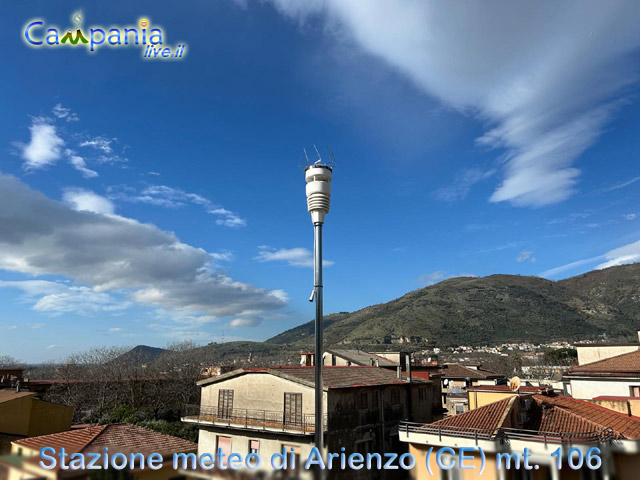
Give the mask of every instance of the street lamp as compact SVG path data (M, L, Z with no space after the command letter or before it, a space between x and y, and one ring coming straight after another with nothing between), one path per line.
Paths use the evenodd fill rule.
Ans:
M324 447L323 428L323 388L322 377L323 355L323 296L322 273L322 228L326 215L329 211L331 191L332 168L319 161L305 168L307 206L314 226L314 288L309 301L315 301L316 307L315 328L315 443L317 448L322 452Z

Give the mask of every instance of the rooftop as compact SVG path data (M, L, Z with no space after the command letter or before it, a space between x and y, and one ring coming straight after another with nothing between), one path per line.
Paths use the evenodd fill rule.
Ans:
M363 366L323 366L323 384L324 390L334 389L406 384L406 380L397 378L397 372L382 368ZM315 385L314 366L301 366L299 367L257 367L237 369L226 374L199 381L198 385L202 386L223 381L227 379L246 374L265 373L290 380L311 387ZM423 382L426 380L413 378L418 382Z
M498 439L504 437L538 439L544 437L545 441L569 442L574 441L598 441L604 439L640 439L640 418L620 413L589 402L565 396L548 393L523 396L512 396L479 408L429 424L419 426L408 424L402 426L407 431L456 437L474 437L486 439ZM525 420L520 425L514 413L526 412ZM529 398L531 403L521 402Z
M543 393L552 390L552 388L548 386L522 386L517 390L511 390L508 385L477 385L473 386L466 387L467 391L495 392L501 392L526 393Z
M0 403L2 403L14 400L25 397L37 395L33 392L29 392L23 391L17 392L13 389L0 389Z
M575 366L569 369L566 375L573 376L626 376L635 377L640 376L640 350L638 350L579 366Z
M22 439L12 442L18 445L30 449L39 450L44 447L52 447L58 450L63 447L69 453L92 452L99 451L108 446L111 450L124 453L138 452L146 455L155 452L166 455L178 452L196 451L197 447L195 443L176 437L156 432L142 427L129 424L113 424L87 427L53 434Z

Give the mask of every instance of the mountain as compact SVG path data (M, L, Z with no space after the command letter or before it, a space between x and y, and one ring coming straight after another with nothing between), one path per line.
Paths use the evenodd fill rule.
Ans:
M431 286L413 291L399 298L386 303L368 307L349 314L341 313L326 317L324 335L325 345L372 345L390 343L407 343L444 346L467 344L479 345L521 341L546 342L563 339L571 340L603 337L625 337L633 335L640 324L640 264L631 264L590 272L561 281L552 281L537 277L506 275L452 278ZM313 343L313 322L309 322L269 339L267 343L283 345L292 348L309 348Z
M137 365L150 364L157 360L163 355L169 353L169 350L143 345L139 345L119 356L113 361L118 363L130 365Z

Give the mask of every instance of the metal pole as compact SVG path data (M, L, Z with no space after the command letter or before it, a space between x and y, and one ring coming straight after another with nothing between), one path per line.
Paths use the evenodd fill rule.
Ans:
M322 377L323 355L323 302L322 257L322 223L314 222L314 285L316 309L315 326L315 435L315 445L322 454L324 448L323 425L323 384Z

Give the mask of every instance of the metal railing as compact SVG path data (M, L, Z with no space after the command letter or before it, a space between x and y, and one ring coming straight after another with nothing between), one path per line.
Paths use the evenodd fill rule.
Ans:
M269 431L278 431L303 434L315 434L315 415L311 414L289 415L285 416L284 412L251 409L221 408L214 406L186 405L182 419L183 421L204 424L226 425L230 427ZM323 424L325 432L327 428L327 417L325 414Z
M407 434L414 433L437 435L441 441L442 437L468 438L477 440L498 440L504 442L511 440L525 440L531 442L571 444L576 443L598 443L615 439L615 432L610 428L585 432L548 432L531 430L508 428L485 429L429 424L419 424L408 422L401 422L399 430Z

